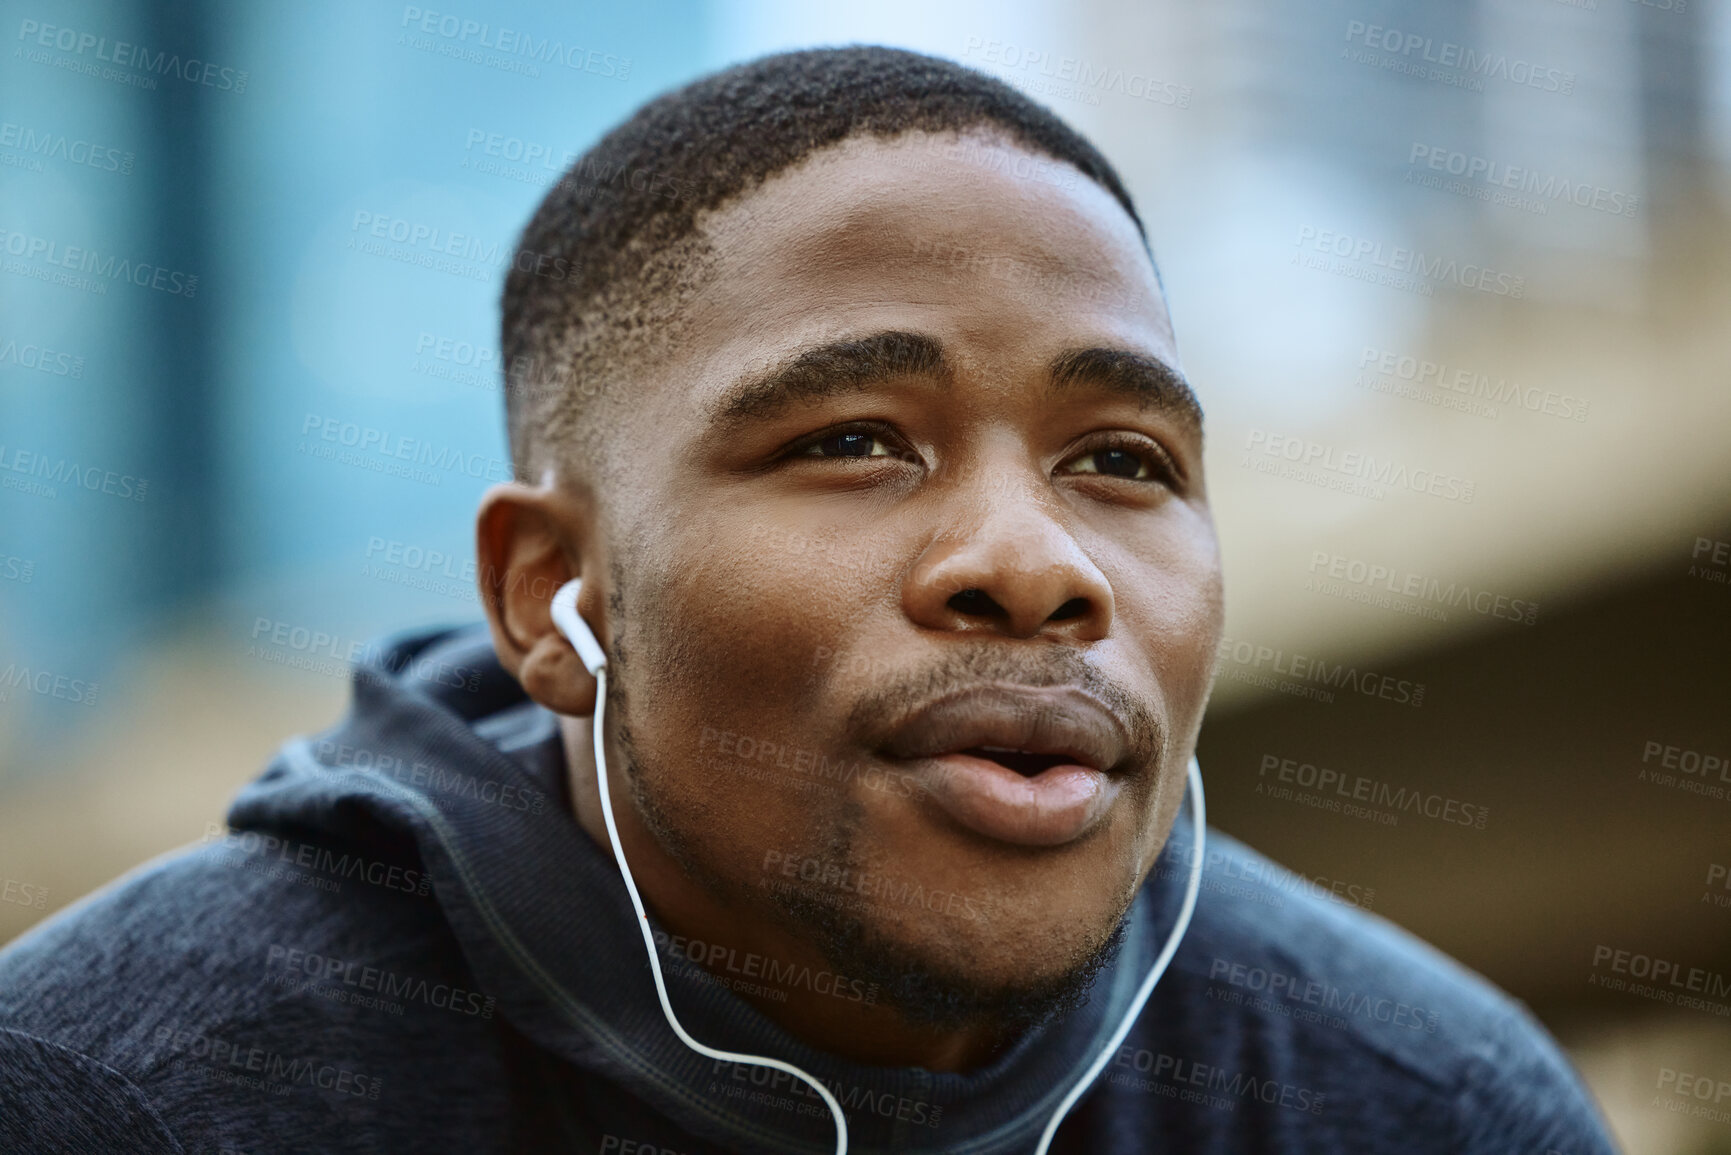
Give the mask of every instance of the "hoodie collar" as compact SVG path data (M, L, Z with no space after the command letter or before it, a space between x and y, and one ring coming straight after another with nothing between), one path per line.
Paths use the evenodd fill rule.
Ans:
M355 671L353 705L345 721L325 735L293 740L237 799L228 819L236 828L311 823L325 829L353 829L356 810L416 841L440 905L481 985L521 1034L577 1067L612 1080L687 1130L730 1147L792 1155L834 1151L833 1125L822 1101L799 1080L770 1069L720 1064L683 1046L663 1018L627 893L612 858L577 825L566 794L565 765L554 715L533 704L496 661L484 629L401 637ZM670 999L686 1030L710 1047L787 1060L821 1079L842 1102L852 1150L989 1155L1030 1150L1058 1104L1109 1041L1177 917L1185 870L1162 868L1183 862L1189 838L1182 822L1129 913L1120 951L1097 977L1082 1007L1027 1034L989 1065L964 1074L854 1063L797 1041L703 969L662 947L661 960ZM717 958L716 966L747 981L767 963L737 956ZM849 979L807 972L781 978L820 989ZM857 982L840 998L869 994ZM652 918L658 944L670 941Z

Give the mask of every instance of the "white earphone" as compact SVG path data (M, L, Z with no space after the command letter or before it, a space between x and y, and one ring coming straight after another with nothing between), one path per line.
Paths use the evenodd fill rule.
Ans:
M797 1066L775 1058L718 1050L695 1040L681 1025L671 1006L645 907L626 859L613 814L605 755L606 655L595 636L575 609L581 582L574 578L556 591L550 607L554 624L573 646L583 664L598 681L592 729L598 788L610 842L637 917L663 1014L676 1036L689 1048L709 1058L781 1070L810 1085L828 1106L836 1126L836 1155L846 1155L848 1131L838 1100L822 1082ZM1188 884L1176 924L1111 1039L1054 1111L1043 1132L1034 1155L1046 1155L1057 1128L1077 1100L1089 1088L1120 1045L1171 960L1191 920L1200 890L1205 832L1205 807L1199 765L1194 757L1190 760L1188 783L1193 796L1192 819L1194 839Z

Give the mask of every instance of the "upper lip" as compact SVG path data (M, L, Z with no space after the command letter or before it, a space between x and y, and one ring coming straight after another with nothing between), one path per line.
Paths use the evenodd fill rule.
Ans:
M898 725L883 749L891 756L906 759L926 758L985 746L1034 754L1059 755L1101 772L1120 769L1129 757L1130 743L1121 720L1094 696L1074 686L1032 687L990 684L950 692L917 710Z

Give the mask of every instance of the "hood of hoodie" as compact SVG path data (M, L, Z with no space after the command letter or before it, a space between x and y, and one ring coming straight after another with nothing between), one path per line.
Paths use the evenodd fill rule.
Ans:
M664 1020L626 889L610 854L578 827L570 806L556 716L534 704L496 660L484 627L401 635L377 648L355 669L351 711L324 734L291 740L232 806L228 822L238 829L298 829L347 838L384 836L412 842L480 989L521 1034L580 1071L610 1081L689 1132L731 1148L796 1155L834 1151L833 1125L821 1099L790 1075L761 1068L730 1069L683 1046ZM710 1047L784 1059L818 1077L839 1098L849 1122L850 1150L992 1155L1030 1150L1058 1104L1111 1039L1178 915L1189 857L1188 822L1183 819L1129 912L1119 952L1099 973L1082 1007L1027 1033L987 1066L964 1073L859 1064L801 1043L688 958L652 918L670 999L686 1030ZM865 1000L873 993L843 975L782 972L781 982ZM764 964L715 950L701 952L717 973L749 976Z

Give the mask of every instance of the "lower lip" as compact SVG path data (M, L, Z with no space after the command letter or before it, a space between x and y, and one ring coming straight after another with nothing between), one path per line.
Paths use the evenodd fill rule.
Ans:
M1100 771L1080 765L1055 765L1034 776L1025 776L994 761L958 752L919 760L921 781L934 801L959 824L979 834L1002 842L1027 846L1059 846L1078 839L1102 819L1119 792L1120 784Z

